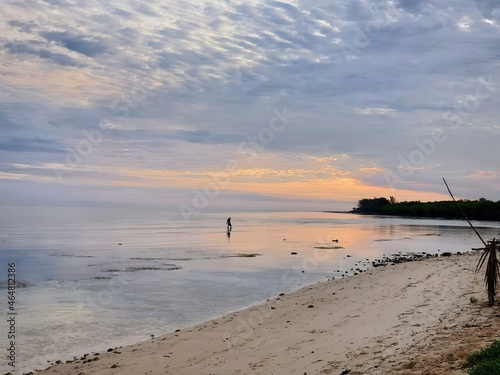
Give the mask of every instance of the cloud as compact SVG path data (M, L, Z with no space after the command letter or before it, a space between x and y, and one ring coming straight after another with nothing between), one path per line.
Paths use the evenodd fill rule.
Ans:
M5 113L0 110L0 129L6 130L5 131L14 129L15 128L15 124L12 122L11 121Z
M101 131L104 139L66 178L76 184L114 182L116 177L109 168L119 169L126 165L137 170L160 170L193 173L197 178L169 180L137 174L123 184L164 184L165 188L180 184L187 190L211 174L224 173L227 160L237 161L241 169L254 171L245 189L256 189L273 167L278 173L272 177L276 187L292 176L311 176L310 172L293 174L283 172L319 170L318 180L350 178L369 192L374 188L389 188L385 173L399 173L402 158L407 161L436 130L444 131L447 140L439 145L396 187L402 191L442 194L441 177L448 176L460 181L462 192L473 192L475 172L495 170L499 154L494 141L500 133L496 122L500 100L500 78L497 73L500 20L497 2L434 0L425 1L335 2L321 0L275 1L193 1L167 2L151 1L147 5L130 2L78 3L33 0L24 8L14 2L6 4L0 17L0 43L8 53L0 55L1 91L2 160L38 166L42 163L66 164L66 147L75 150L78 143L86 140L83 131ZM280 119L285 109L297 113L281 131L273 131L269 142L263 138ZM499 176L492 175L482 179L484 191L493 194ZM258 145L243 152L240 146L252 140ZM329 185L316 184L318 194L327 190ZM23 172L45 178L32 169ZM96 180L87 169L101 173ZM319 166L316 160L330 160ZM489 96L478 100L477 93ZM486 78L488 86L479 86ZM307 185L297 185L295 192ZM328 175L329 168L338 172Z
M34 41L29 41L27 42L10 42L5 44L4 46L10 54L15 55L29 55L36 56L42 59L50 60L50 61L59 65L65 66L76 67L81 67L85 65L81 63L75 59L65 54L53 52L45 48L41 47L41 43Z
M18 152L43 153L62 153L65 151L62 145L57 142L52 141L47 139L35 138L12 138L8 139L0 139L0 151Z
M89 57L94 57L100 55L104 53L109 49L99 41L88 38L81 35L75 35L69 32L62 32L53 31L49 32L42 32L40 35L50 42L56 42L69 50L82 54Z
M478 10L480 11L484 18L489 19L498 19L500 16L500 5L497 0L474 0L474 2Z

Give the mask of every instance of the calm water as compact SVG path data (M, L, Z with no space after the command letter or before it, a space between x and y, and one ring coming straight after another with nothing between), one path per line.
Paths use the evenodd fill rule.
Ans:
M385 254L416 252L468 251L472 247L480 247L480 243L464 221L409 219L386 217L364 217L348 214L293 212L232 213L233 231L229 238L225 230L226 214L204 214L193 217L190 223L185 223L177 213L160 212L143 209L91 208L30 208L2 209L0 216L0 281L6 282L7 263L16 262L17 279L29 282L31 286L17 290L17 352L18 370L46 367L47 362L134 342L198 323L296 289L301 286L334 277L370 261ZM499 236L499 223L475 223L485 239ZM7 345L7 319L1 319L0 327L3 344ZM9 370L6 359L1 359L0 372ZM0 289L3 300L7 302L7 289ZM2 302L2 315L7 316L7 304Z

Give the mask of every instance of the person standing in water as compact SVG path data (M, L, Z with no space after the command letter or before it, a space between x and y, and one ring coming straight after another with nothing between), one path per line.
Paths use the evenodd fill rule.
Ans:
M227 230L228 232L232 230L231 217L229 217L226 222L227 228Z

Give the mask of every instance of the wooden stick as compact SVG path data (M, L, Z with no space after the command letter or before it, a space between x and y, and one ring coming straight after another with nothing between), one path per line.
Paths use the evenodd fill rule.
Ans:
M486 247L487 246L486 242L485 242L477 231L467 217L465 213L454 197L444 177L443 180L448 190L448 191L452 198L455 203L463 215L465 219L469 224L479 238L485 246Z

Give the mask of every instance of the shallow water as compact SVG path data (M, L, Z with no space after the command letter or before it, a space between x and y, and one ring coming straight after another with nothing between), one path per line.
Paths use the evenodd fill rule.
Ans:
M34 285L16 290L17 332L16 342L18 370L46 367L47 362L134 342L191 325L261 302L282 292L289 292L301 286L352 272L351 268L368 267L371 261L384 255L412 252L437 253L447 251L467 251L482 244L464 221L377 217L315 212L260 212L232 213L233 231L228 238L225 228L226 214L204 214L193 216L190 223L184 222L178 213L159 212L145 209L64 208L22 207L2 210L0 218L0 281L7 281L7 263L15 261L17 279L28 281ZM485 240L499 235L499 223L475 223ZM3 337L7 334L6 318L2 320L0 327ZM1 361L0 372L9 370L5 361ZM3 297L7 302L7 290L2 289Z

